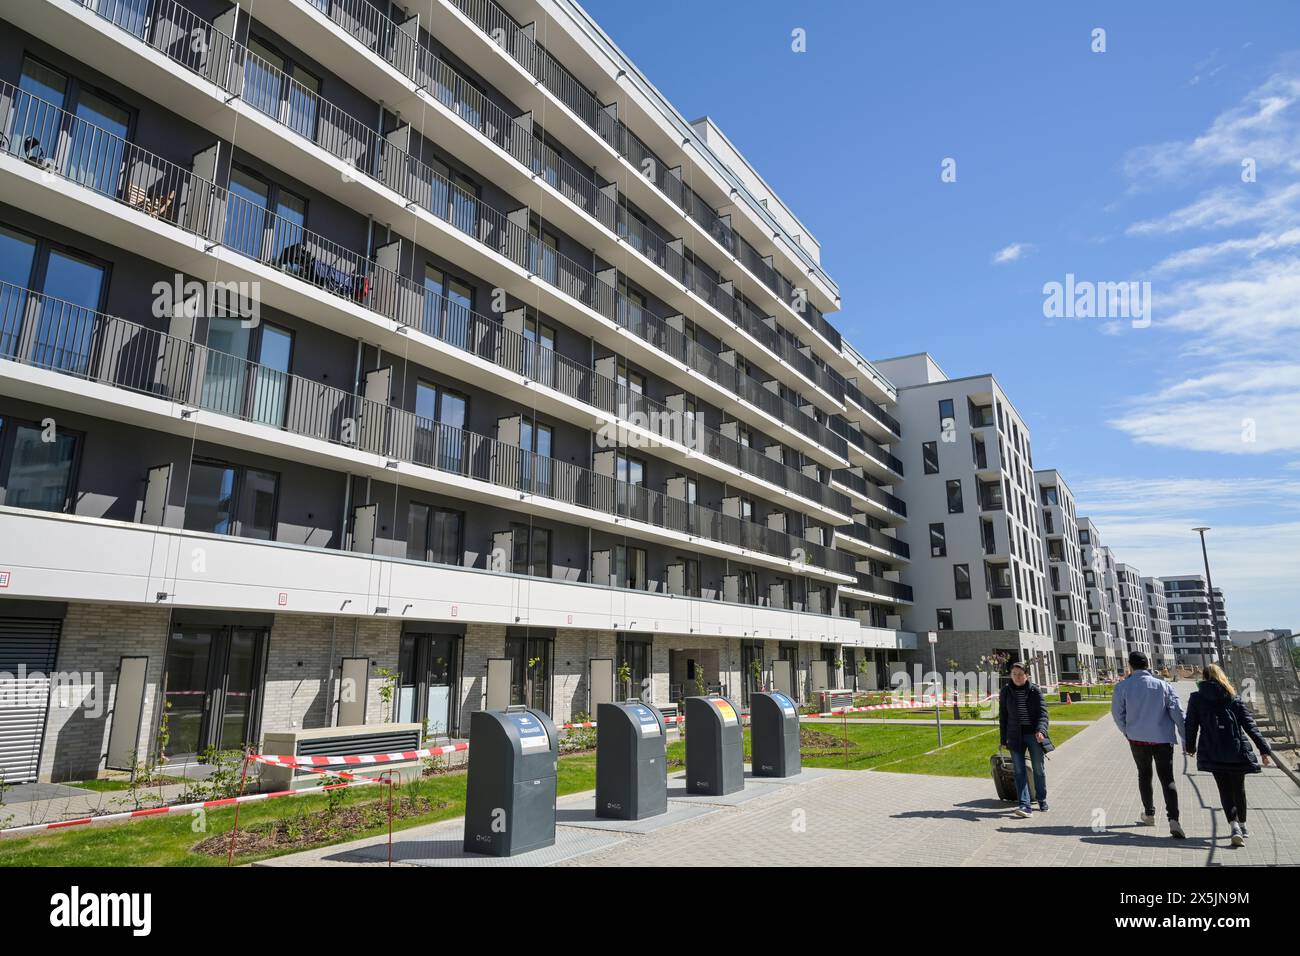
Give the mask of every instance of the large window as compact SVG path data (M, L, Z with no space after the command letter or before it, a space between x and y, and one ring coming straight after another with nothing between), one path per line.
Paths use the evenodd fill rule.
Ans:
M417 502L410 502L408 517L407 554L408 558L442 564L461 565L463 560L464 513Z
M646 550L641 548L615 544L613 550L615 582L617 586L635 590L644 590L648 589Z
M81 435L57 427L51 423L50 427L0 418L0 474L5 478L0 490L0 502L7 506L57 512L68 511L73 495L73 481Z
M551 573L551 532L547 529L519 524L512 524L513 542L512 569L513 573L544 577L549 577Z
M957 564L953 565L955 598L960 599L971 599L971 581L969 567L967 564Z
M939 415L941 428L947 430L955 421L954 401L950 399L944 399L939 401Z
M425 270L423 331L432 336L441 339L461 348L469 348L469 334L474 306L474 289L468 283L428 264Z
M268 471L216 462L197 460L192 464L184 527L189 530L269 540L274 539L279 475Z
M939 465L937 447L937 443L932 441L922 443L924 474L935 474L939 473Z
M948 510L949 514L962 513L964 509L963 504L962 489L960 479L947 480L946 486Z
M933 523L929 525L930 548L932 557L941 557L946 556L946 535L944 523Z
M942 631L953 630L953 616L951 608L939 608L936 612L936 616L937 630Z

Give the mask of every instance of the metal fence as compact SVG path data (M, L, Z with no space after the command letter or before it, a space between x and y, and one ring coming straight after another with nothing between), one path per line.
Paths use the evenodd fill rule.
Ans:
M1294 772L1300 768L1300 642L1296 636L1283 635L1248 645L1234 645L1227 652L1227 672L1252 710L1262 734L1269 739L1281 762ZM1293 772L1292 779L1300 782Z

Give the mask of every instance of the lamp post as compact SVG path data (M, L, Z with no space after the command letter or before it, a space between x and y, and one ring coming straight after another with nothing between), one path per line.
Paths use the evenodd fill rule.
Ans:
M1217 624L1217 616L1214 603L1213 588L1205 539L1205 532L1212 529L1208 527L1197 527L1192 529L1199 534L1202 548L1207 590L1207 605L1215 646L1220 664L1226 666L1226 661L1220 633Z

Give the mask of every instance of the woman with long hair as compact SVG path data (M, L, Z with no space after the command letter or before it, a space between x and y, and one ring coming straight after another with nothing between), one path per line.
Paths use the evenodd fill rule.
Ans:
M1190 695L1185 724L1185 749L1188 754L1196 756L1198 770L1212 773L1218 788L1225 816L1231 827L1231 844L1235 847L1244 846L1249 834L1247 827L1247 805L1244 781L1246 774L1261 772L1260 761L1268 767L1272 750L1259 732L1253 717L1224 671L1216 664L1208 664L1203 668L1198 690ZM1261 755L1258 760L1250 742L1257 746Z

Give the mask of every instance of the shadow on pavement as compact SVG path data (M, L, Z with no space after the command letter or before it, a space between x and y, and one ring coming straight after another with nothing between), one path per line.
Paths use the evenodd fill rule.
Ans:
M1003 817L1009 814L1012 808L1005 802L995 799L980 799L953 805L951 809L932 809L914 810L891 814L892 819L956 819L974 822L985 819Z

